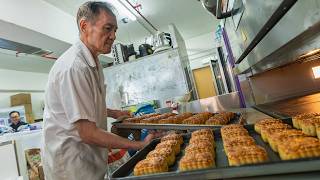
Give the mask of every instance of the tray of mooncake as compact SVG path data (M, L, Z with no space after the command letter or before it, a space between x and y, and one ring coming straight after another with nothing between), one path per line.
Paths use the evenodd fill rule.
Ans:
M308 172L316 171L320 171L320 143L317 137L309 135L298 129L287 121L269 118L259 121L254 125L245 125L233 124L224 126L219 129L202 129L191 132L193 133L181 134L171 133L159 139L154 140L147 146L134 155L131 159L112 174L111 179L207 179L214 179L271 175Z
M240 113L228 112L222 112L216 113L206 112L194 113L186 112L188 113L176 114L172 113L156 114L149 114L136 117L130 118L125 119L114 122L113 125L117 128L142 129L155 129L160 130L158 129L175 130L193 130L205 128L218 128L224 125L229 124L234 124L239 123L246 124L244 116Z

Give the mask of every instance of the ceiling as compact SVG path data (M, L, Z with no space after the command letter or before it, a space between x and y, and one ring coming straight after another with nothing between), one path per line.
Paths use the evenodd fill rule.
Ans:
M134 4L135 2L142 5L142 9L140 11L155 27L161 31L168 31L168 24L174 23L178 29L185 40L189 39L196 36L206 33L214 31L219 21L211 15L205 11L201 4L198 0L129 0ZM141 43L145 38L145 37L150 35L148 31L141 25L136 21L125 24L120 22L119 23L119 29L117 33L117 40L124 43ZM86 0L43 0L66 12L74 16L75 16L78 8L82 3L86 2Z
M138 3L142 5L141 13L157 28L161 31L168 31L168 24L174 23L185 40L210 32L214 31L218 21L213 16L206 12L198 0L129 0L132 2ZM66 43L37 32L5 22L0 20L0 24L3 31L0 32L0 37L6 39L45 49L52 50L55 56L61 55L71 44ZM48 73L54 61L39 57L33 56L27 56L23 55L18 57L15 56L14 52L8 52L0 49L0 67L3 69L9 69L23 71L27 71L44 73ZM119 28L117 34L117 41L125 44L129 44L133 43L136 46L144 42L145 37L150 36L150 34L138 21L130 22L125 24L119 21ZM43 0L61 10L74 16L76 13L79 6L87 0ZM110 61L104 56L100 60L104 63Z

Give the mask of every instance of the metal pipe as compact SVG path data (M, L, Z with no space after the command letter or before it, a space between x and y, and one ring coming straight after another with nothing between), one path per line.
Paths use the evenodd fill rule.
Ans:
M155 31L159 31L158 30L144 15L143 17L143 14L138 11L135 7L135 6L132 5L129 0L125 0L140 16L155 30Z

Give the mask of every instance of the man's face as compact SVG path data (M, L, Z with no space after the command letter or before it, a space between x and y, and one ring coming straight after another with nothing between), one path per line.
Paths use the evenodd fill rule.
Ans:
M10 115L10 119L12 123L16 124L20 121L20 117L18 113L13 113Z
M88 42L93 50L97 53L100 54L107 54L111 52L111 48L114 41L116 37L117 26L117 22L115 17L111 15L106 12L101 10L100 14L96 18L96 19L95 23L88 23L86 35Z

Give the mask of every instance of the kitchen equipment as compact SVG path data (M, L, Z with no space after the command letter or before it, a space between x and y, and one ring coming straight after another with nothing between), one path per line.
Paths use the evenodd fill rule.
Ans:
M222 11L226 9L228 2L224 0L201 0L203 7L212 14L218 19L223 19L231 16L239 11L239 9L233 9L229 11L225 12ZM237 0L234 1L239 1L240 0Z
M217 0L201 0L202 4L203 7L208 11L215 16L216 16L216 12Z
M139 47L140 58L141 57L146 56L152 54L153 52L152 48L150 44L141 44Z
M127 46L127 53L128 57L133 56L131 55L136 55L136 54L133 44L131 44Z
M137 54L134 48L133 44L131 44L127 46L128 60L129 61L135 60L136 58L136 54Z
M155 36L154 34L153 40L153 44L155 49L154 53L165 50L172 48L172 44L171 35L169 33L159 32L159 30Z
M119 64L121 64L128 61L128 47L120 43L116 43L118 44L114 44L112 48L112 52L114 59L114 65Z

